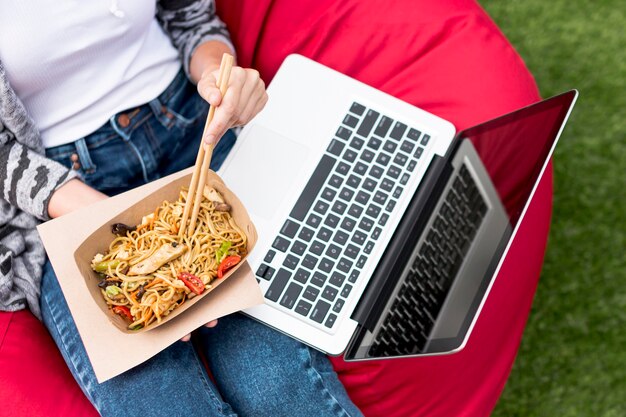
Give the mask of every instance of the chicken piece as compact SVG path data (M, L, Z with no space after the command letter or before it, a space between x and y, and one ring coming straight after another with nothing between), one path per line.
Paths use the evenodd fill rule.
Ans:
M212 187L205 186L203 192L203 196L210 201L214 203L215 211L229 212L231 208L224 200L220 193Z
M187 246L175 243L169 243L162 246L149 257L139 263L132 266L129 270L127 275L146 275L155 271L163 265L181 256L187 250Z

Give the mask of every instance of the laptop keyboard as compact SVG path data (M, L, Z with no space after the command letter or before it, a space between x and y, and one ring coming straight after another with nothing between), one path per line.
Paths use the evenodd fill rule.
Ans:
M400 289L382 326L378 332L368 354L372 357L380 357L416 354L423 350L452 283L487 212L486 204L467 168L463 164L455 177L437 214Z
M408 126L354 101L289 215L256 273L257 279L271 282L264 295L269 304L279 305L301 319L306 320L327 331L332 330L365 265L407 184L431 139L430 135Z

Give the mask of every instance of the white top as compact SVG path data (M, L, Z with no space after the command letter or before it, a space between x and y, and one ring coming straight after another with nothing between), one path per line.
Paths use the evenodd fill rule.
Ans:
M177 52L155 18L156 0L0 0L0 57L12 86L41 131L44 146L48 148L76 140L96 130L117 112L143 104L155 98L169 85L180 69L181 65Z

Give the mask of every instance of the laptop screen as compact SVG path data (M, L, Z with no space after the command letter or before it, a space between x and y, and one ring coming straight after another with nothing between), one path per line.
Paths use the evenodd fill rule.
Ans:
M434 353L454 349L462 344L474 320L498 266L515 232L535 188L555 146L577 93L570 91L458 133L459 138L471 141L492 182L505 211L510 227L505 228L496 249L492 255L490 263L463 320L456 322L452 321L441 327L433 334L425 353Z

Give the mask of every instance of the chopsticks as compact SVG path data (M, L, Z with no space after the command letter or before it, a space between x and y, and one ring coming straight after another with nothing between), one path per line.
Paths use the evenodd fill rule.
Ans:
M188 230L190 235L194 231L202 199L203 192L205 185L213 150L213 145L206 145L206 151L203 141L201 141L194 167L179 231L178 236L180 239L185 235L187 221L193 205L193 210ZM222 58L219 70L217 84L221 92L222 98L225 95L228 85L230 75L234 60L233 56L225 53ZM203 139L209 125L213 118L216 107L211 105L205 125L203 135Z

